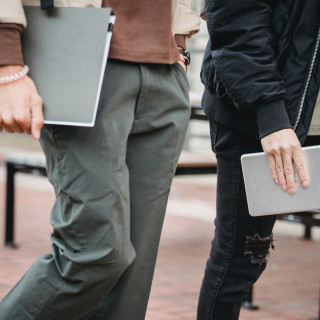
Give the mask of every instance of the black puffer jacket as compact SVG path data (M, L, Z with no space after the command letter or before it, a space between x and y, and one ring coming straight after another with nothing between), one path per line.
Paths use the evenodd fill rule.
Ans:
M206 113L212 115L218 122L259 138L278 130L293 127L302 143L309 129L314 107L319 90L320 78L319 52L318 48L320 37L320 0L206 0L206 15L208 30L210 38L204 57L201 74L201 78L206 88L202 103Z

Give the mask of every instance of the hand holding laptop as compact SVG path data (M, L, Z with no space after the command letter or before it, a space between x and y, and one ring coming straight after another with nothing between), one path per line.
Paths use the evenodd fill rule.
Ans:
M298 174L296 174L295 188L295 192L290 194L284 190L280 189L271 176L270 171L270 164L265 152L246 154L241 156L241 161L245 187L246 191L249 212L251 216L259 216L275 214L280 214L294 212L302 212L316 210L320 209L320 199L319 195L320 189L320 172L319 168L320 150L320 146L302 147L303 162L304 164L304 174L308 174L308 188L299 183ZM294 155L291 147L291 159L297 156ZM273 156L270 150L269 157ZM282 151L281 160L283 157L284 151ZM264 143L269 142L267 138ZM267 147L274 145L270 143ZM287 154L289 149L285 149ZM279 157L278 152L275 157ZM277 160L271 159L272 162Z
M308 177L300 143L295 133L292 129L284 129L273 133L261 139L261 142L263 149L267 156L273 180L276 184L280 184L282 190L286 191L290 194L294 194L296 190L295 173L293 165L294 164L298 174L300 182L303 187L307 187L309 183L309 179Z
M43 124L42 101L32 80L26 75L18 80L5 84L0 85L0 131L5 130L11 133L16 132L20 133L24 132L28 134L32 134L35 139L40 139L40 131ZM22 70L22 66L4 66L0 68L0 77L2 77L17 74Z

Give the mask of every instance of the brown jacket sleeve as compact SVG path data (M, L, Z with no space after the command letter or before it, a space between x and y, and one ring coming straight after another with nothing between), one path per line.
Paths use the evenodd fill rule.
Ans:
M21 42L20 37L23 27L17 24L2 23L0 26L0 66L7 65L23 65L23 57L21 47Z
M185 51L186 49L186 36L184 35L177 35L177 33L174 37L176 43L178 47L180 47L184 49Z

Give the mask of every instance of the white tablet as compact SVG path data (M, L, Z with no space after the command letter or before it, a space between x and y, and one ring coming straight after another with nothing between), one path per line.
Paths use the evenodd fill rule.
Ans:
M296 193L292 195L282 190L280 186L275 183L272 178L271 173L266 155L262 152L260 153L246 154L241 157L241 161L245 186L249 211L251 216L259 216L316 210L320 208L320 146L302 147L304 157L306 164L310 182L308 188L303 188L300 183L296 172Z

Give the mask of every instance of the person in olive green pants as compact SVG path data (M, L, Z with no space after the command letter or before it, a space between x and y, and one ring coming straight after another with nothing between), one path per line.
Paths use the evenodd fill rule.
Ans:
M41 143L47 159L48 176L55 189L57 198L51 214L53 253L39 257L23 278L0 305L0 320L19 319L86 319L95 307L95 301L100 301L114 288L109 298L115 296L110 305L107 299L90 319L104 319L107 310L108 319L144 319L169 190L183 142L190 111L186 74L180 65L143 65L112 60L108 64L96 125L92 128L44 125L41 135ZM136 257L135 263L124 273L125 281L119 278ZM121 86L126 87L125 91L114 90ZM98 287L94 292L83 288ZM11 305L16 302L15 296L19 297L19 304ZM135 314L128 314L129 307Z
M55 0L55 6L80 6L111 7L116 17L95 126L91 128L53 125L43 125L42 102L34 83L28 75L21 52L20 33L27 26L23 5L39 5L38 0L0 0L0 130L32 134L34 138L39 139L46 157L48 178L55 188L56 200L51 213L52 235L52 251L39 257L18 283L0 303L0 320L143 320L145 317L168 195L183 142L190 114L189 89L186 73L186 66L190 60L186 50L186 40L199 30L199 16L191 7L191 0L165 0L160 3L144 0L121 1L117 0ZM41 0L42 4L50 2Z

